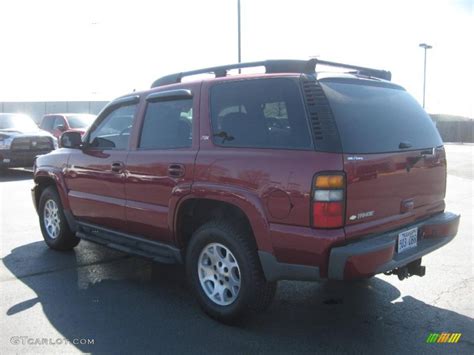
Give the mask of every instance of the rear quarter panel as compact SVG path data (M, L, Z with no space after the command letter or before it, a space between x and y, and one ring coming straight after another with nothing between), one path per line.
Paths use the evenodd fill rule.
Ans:
M203 197L221 196L238 202L251 222L259 249L274 252L275 242L278 238L283 248L277 258L288 259L284 254L288 251L288 243L281 226L297 228L305 228L308 234L315 236L310 227L310 209L312 180L315 174L322 171L343 171L342 154L317 152L312 150L288 150L220 147L213 144L212 139L209 99L210 83L204 82L201 94L200 125L200 147L195 166L195 182L193 183L192 194L198 194ZM276 238L272 240L272 229L273 230ZM291 239L291 232L286 235Z

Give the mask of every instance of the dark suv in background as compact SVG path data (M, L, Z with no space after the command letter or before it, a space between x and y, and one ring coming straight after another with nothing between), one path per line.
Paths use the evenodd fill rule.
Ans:
M33 120L28 115L13 113L0 113L0 169L14 167L32 167L36 156L48 153L57 147L57 139L50 134L39 129Z
M391 82L390 72L318 60L302 61L277 60L225 66L169 75L156 81L150 90L124 96L110 103L100 114L82 140L78 132L66 132L62 137L63 148L36 160L33 195L45 241L52 249L69 250L84 239L166 263L185 263L189 282L202 308L213 317L226 321L252 310L263 310L272 302L278 280L362 279L381 273L397 274L400 280L413 275L424 276L425 270L420 258L452 240L457 232L459 216L445 211L446 159L442 141L429 116L403 88ZM265 74L228 75L229 70L264 66ZM347 73L320 74L316 72L317 64L348 69ZM216 77L182 83L182 78L211 72Z

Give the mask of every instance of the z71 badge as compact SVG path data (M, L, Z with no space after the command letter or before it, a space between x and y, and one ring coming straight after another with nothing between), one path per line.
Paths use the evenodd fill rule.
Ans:
M356 215L351 215L349 218L350 221L359 220L361 219L370 217L374 216L375 212L376 211L366 211L368 212L363 212L359 213Z

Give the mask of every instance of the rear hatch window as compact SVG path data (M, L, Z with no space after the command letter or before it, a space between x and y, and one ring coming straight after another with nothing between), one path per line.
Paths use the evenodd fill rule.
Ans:
M443 144L439 134L429 116L410 94L404 90L395 86L382 87L376 84L374 85L324 81L321 85L328 99L336 121L344 152L357 154L370 153L379 153L396 152L402 150L414 150L435 147Z
M442 211L444 207L444 199L446 180L446 160L441 138L430 118L412 96L403 89L392 84L359 79L355 81L323 81L321 85L328 99L341 140L343 165L347 180L345 230L347 238L356 237L395 229Z

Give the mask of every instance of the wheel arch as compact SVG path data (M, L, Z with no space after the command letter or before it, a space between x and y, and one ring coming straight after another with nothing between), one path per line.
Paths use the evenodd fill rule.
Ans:
M67 197L67 191L64 179L60 172L53 170L48 171L42 171L35 174L34 180L35 184L34 191L34 201L37 208L38 208L40 198L42 193L47 187L51 186L55 187L60 197L63 209L69 210L69 205Z
M174 213L170 213L170 217L174 219L171 224L175 241L178 246L185 249L190 239L192 232L196 230L200 226L213 218L224 218L232 220L242 220L253 235L258 249L272 253L273 250L269 236L269 229L266 217L263 208L256 197L247 195L239 194L229 191L229 187L225 187L226 190L217 191L213 190L213 193L207 193L205 197L198 194L190 194L181 199L176 205L174 209Z

